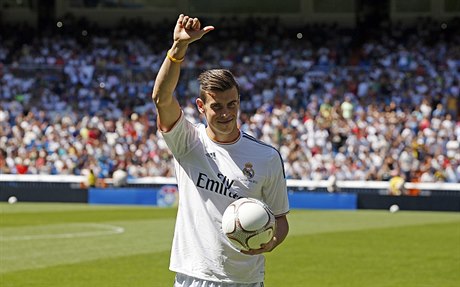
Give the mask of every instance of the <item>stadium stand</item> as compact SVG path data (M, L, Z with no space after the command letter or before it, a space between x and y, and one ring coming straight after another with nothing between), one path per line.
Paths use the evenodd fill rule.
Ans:
M186 106L185 115L192 121L202 121L193 104L198 92L195 79L201 70L213 67L226 67L234 72L241 86L241 130L279 148L285 162L286 173L289 179L326 180L333 175L338 181L388 181L396 174L403 176L407 182L460 182L460 23L457 18L447 23L447 29L433 19L423 18L414 25L393 25L364 38L358 37L355 29L326 24L313 24L300 27L284 26L275 18L221 19L212 23L218 28L209 35L204 49L191 48L183 64L185 68L176 94ZM173 177L171 156L156 128L155 108L150 97L156 73L165 56L164 39L168 39L171 23L153 25L137 20L126 20L111 30L76 18L54 31L38 31L26 26L3 26L0 41L0 174L39 174L84 175L92 169L99 178L110 178L115 170L124 169L130 178L156 176Z

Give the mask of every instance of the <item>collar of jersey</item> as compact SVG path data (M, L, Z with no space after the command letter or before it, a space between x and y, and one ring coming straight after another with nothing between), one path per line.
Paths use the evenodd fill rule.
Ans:
M228 142L222 142L216 141L210 138L211 140L212 141L217 144L222 145L231 145L236 143L241 139L242 135L241 131L239 131L239 135L234 141Z

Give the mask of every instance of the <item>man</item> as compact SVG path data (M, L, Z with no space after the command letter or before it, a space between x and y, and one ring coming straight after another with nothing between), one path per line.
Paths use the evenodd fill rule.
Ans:
M200 96L196 101L199 112L205 116L208 125L194 125L187 121L176 98L173 95L180 75L180 63L184 60L188 46L215 28L209 25L201 29L200 20L180 14L173 35L173 43L158 73L152 95L158 111L157 124L174 156L179 193L179 205L171 255L170 269L176 273L175 286L251 287L256 286L263 286L265 260L262 253L271 251L286 238L289 228L286 216L289 210L282 158L277 150L240 131L237 124L240 101L238 84L228 70L209 70L200 75ZM241 197L253 197L264 201L272 210L276 217L276 229L274 239L258 250L240 251L234 248L221 229L222 214L230 203Z

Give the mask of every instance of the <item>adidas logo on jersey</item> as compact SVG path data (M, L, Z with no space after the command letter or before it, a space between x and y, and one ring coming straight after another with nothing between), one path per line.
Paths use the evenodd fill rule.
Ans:
M216 160L216 156L215 152L210 152L212 153L206 153L205 155L210 158L214 160Z

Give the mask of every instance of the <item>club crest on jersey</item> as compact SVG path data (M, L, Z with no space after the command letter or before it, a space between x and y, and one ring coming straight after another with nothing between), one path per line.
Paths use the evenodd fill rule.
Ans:
M253 164L249 162L248 162L244 164L246 165L245 166L242 170L243 174L249 179L252 179L254 177L255 173L253 169Z

